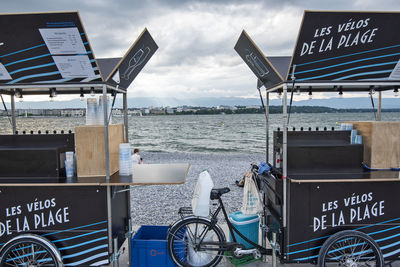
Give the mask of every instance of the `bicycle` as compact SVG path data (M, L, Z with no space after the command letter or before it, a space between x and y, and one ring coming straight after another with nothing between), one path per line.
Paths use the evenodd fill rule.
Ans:
M175 264L179 266L216 266L222 259L225 252L231 252L234 258L240 258L251 254L255 259L259 259L262 255L271 254L272 250L261 246L253 242L241 233L237 229L229 220L225 207L221 198L222 195L231 192L229 188L225 187L211 190L210 199L218 201L217 208L211 214L210 218L206 217L199 217L192 215L192 209L185 207L179 209L180 219L171 226L168 235L168 249L171 257ZM227 242L224 232L218 224L218 216L221 211L228 226L232 238L232 242ZM234 232L255 248L246 249L244 245L237 242ZM187 261L187 254L193 254L198 264ZM256 174L254 166L252 169L254 180Z
M204 267L217 266L226 252L231 252L233 258L240 258L246 255L253 255L254 259L259 259L263 255L273 255L273 249L277 252L281 251L273 239L271 244L272 249L268 249L253 242L237 230L237 228L230 222L224 205L221 196L231 191L228 187L211 190L210 199L218 201L216 210L208 217L200 217L192 215L192 209L186 207L178 209L181 219L176 222L170 227L167 238L168 251L172 260L176 265L186 267L199 266ZM317 261L313 261L318 267L335 266L343 266L350 267L359 265L381 267L385 265L381 250L375 241L363 232L352 230L344 230L331 235L323 244L317 255ZM218 216L221 211L226 222L233 241L228 243L222 228L218 225ZM261 181L257 174L256 168L252 165L252 177L259 189ZM236 241L235 233L255 248L246 249L244 245ZM274 189L267 184L267 187L271 190Z

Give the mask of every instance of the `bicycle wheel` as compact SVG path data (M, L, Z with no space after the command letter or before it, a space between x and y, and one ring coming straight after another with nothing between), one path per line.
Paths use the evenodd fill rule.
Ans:
M211 227L210 221L206 219L195 217L185 218L170 229L168 236L168 249L171 257L175 264L179 266L191 267L194 266L200 266L204 267L215 266L221 261L224 251L222 250L222 246L226 241L225 235L219 227L215 225Z
M319 267L341 266L352 267L358 266L379 267L384 267L384 260L380 249L374 240L370 237L362 232L351 230L345 230L335 234L326 240L319 253L318 262Z
M0 266L4 267L11 266L27 266L32 267L47 266L63 267L61 257L57 249L51 242L44 238L36 235L30 234L26 234L24 235L18 236L13 239L4 245L0 252Z

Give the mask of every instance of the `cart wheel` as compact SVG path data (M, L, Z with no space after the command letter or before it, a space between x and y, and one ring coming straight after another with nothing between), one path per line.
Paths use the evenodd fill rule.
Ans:
M323 245L319 253L318 262L318 267L338 266L353 267L361 266L382 267L384 266L384 260L380 249L376 242L370 237L362 232L351 230L346 230L337 233L328 238Z
M0 251L0 265L5 267L10 266L27 266L32 267L45 266L49 266L62 267L63 265L61 257L59 252L57 248L47 239L37 235L31 234L25 234L16 237L11 240L4 245Z
M190 267L198 266L207 267L212 267L217 266L222 259L224 251L222 247L226 242L225 236L222 230L216 225L211 223L208 218L194 217L187 217L181 220L171 228L168 234L168 248L170 256L173 261L177 266Z

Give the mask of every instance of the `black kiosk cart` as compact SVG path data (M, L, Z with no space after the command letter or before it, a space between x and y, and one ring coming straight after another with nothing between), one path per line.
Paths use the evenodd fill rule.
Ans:
M13 134L0 136L1 167L0 172L0 266L101 266L113 262L114 266L118 266L119 249L124 241L132 235L129 185L148 184L165 184L184 183L189 165L174 166L185 175L168 175L168 170L163 171L164 177L143 177L121 176L116 172L110 173L109 129L107 107L107 95L115 96L119 93L123 94L124 142L128 142L127 89L129 85L158 48L146 28L123 58L96 61L77 12L56 12L54 13L12 14L0 14L0 94L11 96L11 118ZM99 94L103 95L104 125L104 136L105 170L104 175L97 177L78 177L66 178L64 162L66 151L75 151L74 132L58 134L46 132L33 134L17 133L14 99L29 95L49 95L54 98L55 94Z
M400 12L323 12L305 11L296 46L292 58L266 58L244 30L234 48L258 78L258 88L266 86L266 111L267 127L266 150L267 160L273 168L271 174L262 176L261 188L264 193L265 211L264 215L263 232L273 248L273 265L276 265L276 255L284 263L317 263L321 266L356 266L359 261L366 262L373 257L378 259L378 267L400 258L400 211L399 207L400 173L400 128L398 122L390 123L380 122L382 91L390 90L397 93L400 86L400 38L394 29L400 26ZM353 126L363 138L363 144L352 144L350 130L324 129L317 130L301 129L288 130L288 93L292 98L295 91L311 95L315 92L336 92L341 95L351 92L369 92L371 96L376 91L379 97L376 122L353 122ZM273 132L273 159L269 159L268 116L269 95L272 91L282 95L283 117L282 130ZM372 163L372 157L383 159L384 165Z

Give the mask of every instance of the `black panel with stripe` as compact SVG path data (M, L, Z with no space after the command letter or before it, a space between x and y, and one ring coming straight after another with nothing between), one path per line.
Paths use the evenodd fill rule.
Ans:
M73 78L63 79L38 29L65 28L76 28L79 32L87 54L95 75L99 75L100 73L96 64L93 53L90 49L87 38L77 12L66 12L64 13L47 13L25 14L8 14L0 15L0 25L2 25L0 32L0 42L4 44L0 48L0 61L5 67L12 78L12 81L8 80L0 80L0 83L26 83L49 82L81 82L87 78ZM89 81L101 81L100 76L95 77Z

